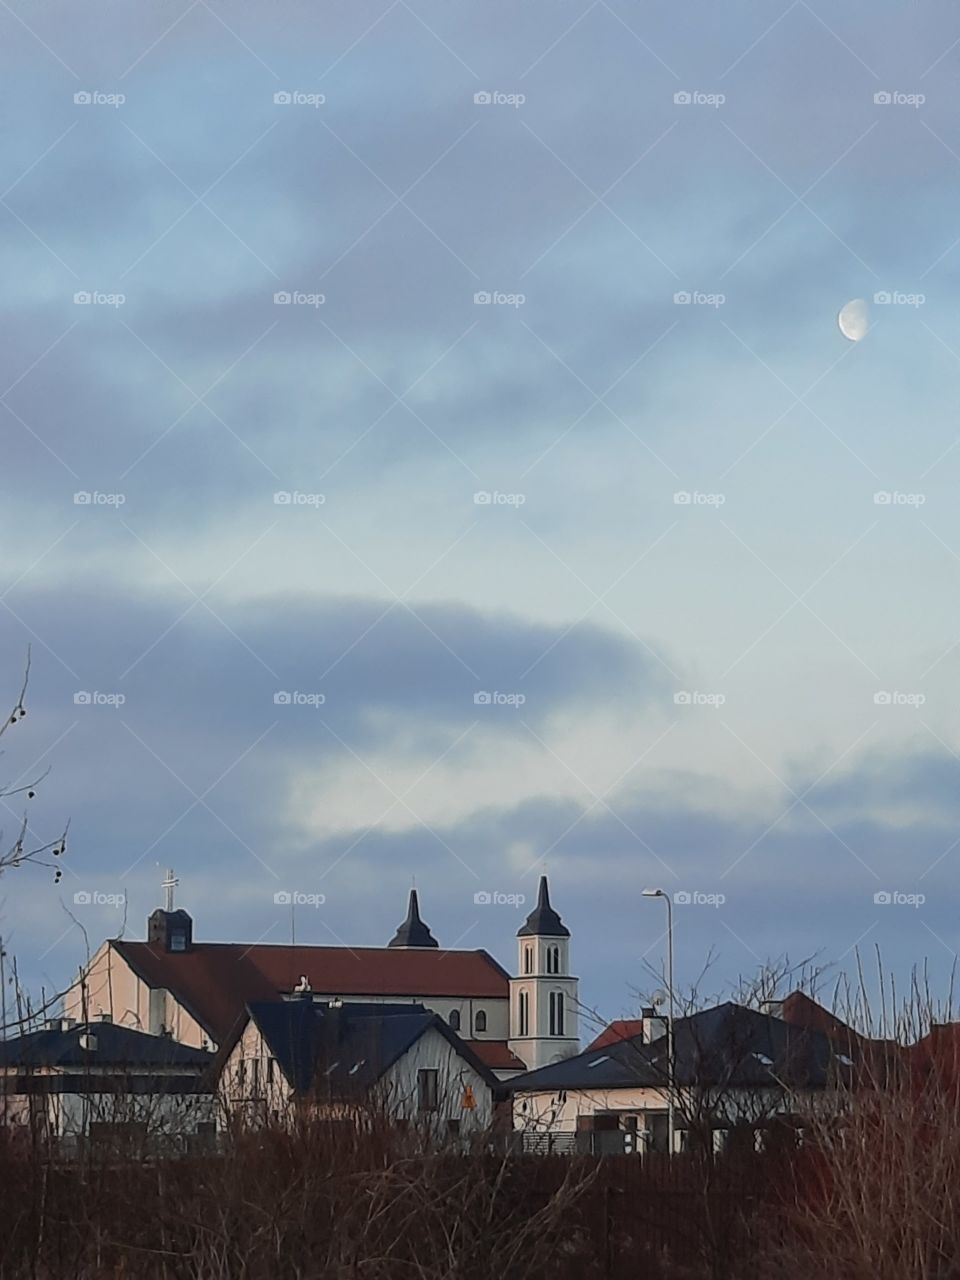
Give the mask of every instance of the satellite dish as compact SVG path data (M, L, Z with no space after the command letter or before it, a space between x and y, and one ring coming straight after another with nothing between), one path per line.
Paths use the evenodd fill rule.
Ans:
M668 993L661 989L653 993L651 1000L652 1005L656 1008L662 1007L668 1000Z

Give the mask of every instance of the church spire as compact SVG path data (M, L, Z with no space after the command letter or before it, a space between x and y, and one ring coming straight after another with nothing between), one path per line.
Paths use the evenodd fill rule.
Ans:
M518 931L517 937L534 936L569 937L569 931L563 924L560 917L550 904L547 877L542 875L539 882L538 898L537 905L527 918L526 922Z
M407 915L393 938L387 945L391 948L438 948L438 943L433 937L428 927L420 917L417 891L414 887L410 892Z

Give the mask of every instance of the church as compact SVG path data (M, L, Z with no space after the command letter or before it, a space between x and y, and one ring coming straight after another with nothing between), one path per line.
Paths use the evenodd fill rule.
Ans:
M540 878L536 904L517 933L517 957L513 976L486 950L443 950L421 916L417 890L410 890L407 915L385 947L221 943L195 940L191 914L173 904L174 876L167 873L165 906L149 915L146 941L106 940L64 999L64 1016L84 1022L101 1019L154 1034L164 1034L185 1045L215 1052L232 1041L247 1018L250 1005L308 997L319 1004L417 1004L439 1017L493 1076L502 1081L561 1061L578 1053L578 980L570 970L570 933L551 903L546 875Z

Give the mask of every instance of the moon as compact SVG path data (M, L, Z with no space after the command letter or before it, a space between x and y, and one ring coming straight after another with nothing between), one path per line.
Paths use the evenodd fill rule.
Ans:
M858 298L847 302L840 310L837 321L839 329L845 338L852 342L859 342L866 334L869 328L869 321L868 304L864 299Z

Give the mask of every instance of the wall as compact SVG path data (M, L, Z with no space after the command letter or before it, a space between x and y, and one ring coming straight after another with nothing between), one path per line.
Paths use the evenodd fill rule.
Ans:
M627 1115L648 1112L662 1113L668 1106L667 1090L658 1088L623 1088L619 1089L576 1090L545 1092L518 1092L513 1095L513 1120L515 1129L549 1133L575 1133L578 1117L614 1111ZM730 1124L738 1122L754 1122L790 1110L790 1097L777 1089L738 1090L722 1090L715 1098L703 1094L700 1106L701 1113L707 1106ZM697 1114L696 1102L680 1102L677 1113Z
M445 1126L448 1120L459 1120L464 1133L489 1127L493 1118L492 1092L483 1077L457 1053L454 1047L435 1029L431 1027L387 1073L384 1080L384 1097L388 1099L394 1113L405 1118L417 1119L417 1074L420 1069L438 1069L439 1108L435 1115L439 1125ZM468 1087L472 1090L476 1108L472 1111L463 1108L464 1091Z
M115 1023L156 1034L160 1028L151 1026L150 1009L150 989L134 972L108 941L102 944L91 961L83 985L79 980L64 996L64 1015L78 1020L96 1020L101 1012L109 1013ZM201 1048L215 1048L208 1035L196 1020L179 1005L170 993L166 991L162 1003L162 1021L178 1042Z
M226 1111L242 1118L244 1114L252 1122L283 1118L289 1107L293 1092L276 1063L272 1069L272 1081L268 1080L268 1066L271 1056L258 1028L249 1020L243 1033L224 1064L219 1083L219 1097ZM241 1060L244 1066L241 1079Z

